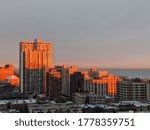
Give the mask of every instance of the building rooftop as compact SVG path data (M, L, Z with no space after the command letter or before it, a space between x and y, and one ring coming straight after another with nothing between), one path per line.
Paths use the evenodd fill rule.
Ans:
M8 80L15 79L19 79L16 75L12 75L10 76L9 76L5 79Z
M119 103L113 103L111 104L115 106L124 105L135 105L137 107L142 107L140 106L145 107L150 106L150 103L145 103L137 101L122 101Z
M8 103L17 104L21 104L25 103L32 104L36 103L36 100L32 99L32 100L27 99L25 100L0 100L0 105L3 105Z
M81 104L83 105L79 105L83 108L96 108L97 107L105 109L119 109L116 107L110 106L103 104L91 105L92 104L87 105Z

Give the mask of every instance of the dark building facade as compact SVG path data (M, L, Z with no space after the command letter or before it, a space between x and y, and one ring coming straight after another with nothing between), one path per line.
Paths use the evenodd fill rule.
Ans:
M58 73L55 69L51 69L50 72L47 73L47 96L48 96L50 100L54 100L53 99L58 97L59 96L60 96L61 91L60 93L61 87L61 75L59 71Z
M56 68L55 69L59 72L60 72L61 76L61 94L65 96L68 96L69 98L70 94L70 78L69 69L68 65L61 65L63 66L58 65L54 67Z
M0 81L5 81L5 79L9 76L13 75L14 73L14 69L13 65L7 64L9 65L5 65L5 67L0 67Z
M76 92L83 92L84 90L84 77L82 73L80 72L74 72L74 74L71 74L70 77L70 96L73 97L74 96Z

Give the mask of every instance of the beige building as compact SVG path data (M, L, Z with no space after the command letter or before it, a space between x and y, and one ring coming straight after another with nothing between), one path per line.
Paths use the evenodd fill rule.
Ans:
M83 93L75 93L75 103L78 104L101 104L106 103L106 97L104 96L102 96L98 94Z
M100 94L98 95L103 96L107 95L107 91L108 87L107 83L104 79L104 81L99 79L87 79L89 80L84 80L84 90L93 94Z

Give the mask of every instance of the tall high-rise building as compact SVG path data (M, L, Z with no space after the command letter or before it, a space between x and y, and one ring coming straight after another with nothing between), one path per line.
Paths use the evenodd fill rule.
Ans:
M53 99L58 97L58 95L59 97L61 93L60 89L61 91L61 76L60 72L56 71L56 69L50 69L50 70L47 74L47 96L48 96L50 100L54 100Z
M59 66L61 65L56 65L55 68L57 71L61 73L61 94L66 96L70 96L70 82L69 67L67 65Z
M67 97L71 96L70 93L71 95L70 90L71 92L70 87L70 75L75 73L75 71L76 73L78 69L77 66L74 65L74 66L69 67L69 66L65 64L66 65L56 65L55 68L57 71L61 73L61 94L65 96L69 96Z
M20 70L21 88L21 92L25 94L29 93L42 94L46 94L46 72L48 72L52 65L52 44L49 42L43 42L39 39L35 39L34 42L30 42L26 41L20 42Z
M74 73L70 75L70 95L72 99L74 97L76 92L83 92L84 90L84 75L80 72L74 72Z

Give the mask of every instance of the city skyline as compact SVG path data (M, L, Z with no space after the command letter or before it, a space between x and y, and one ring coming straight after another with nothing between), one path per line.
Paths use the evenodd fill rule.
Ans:
M11 1L6 0L4 1L0 0L0 15L1 19L0 26L0 45L1 43L0 52L0 65L9 64L19 67L19 60L18 45L20 41L26 40L30 41L35 38L39 37L45 41L51 41L53 44L53 64L63 64L76 65L80 67L88 67L111 68L150 68L150 62L148 59L150 55L149 49L150 18L148 17L150 9L149 8L149 1L142 2L139 0L134 0L132 1L128 0L124 1L116 0L112 1L110 0L106 1L102 0L102 1L95 0L91 2L90 0L86 0L78 1L80 0L72 1L67 0L61 1L57 0L57 1L52 0L43 2L39 0L25 1L21 1L17 0Z

